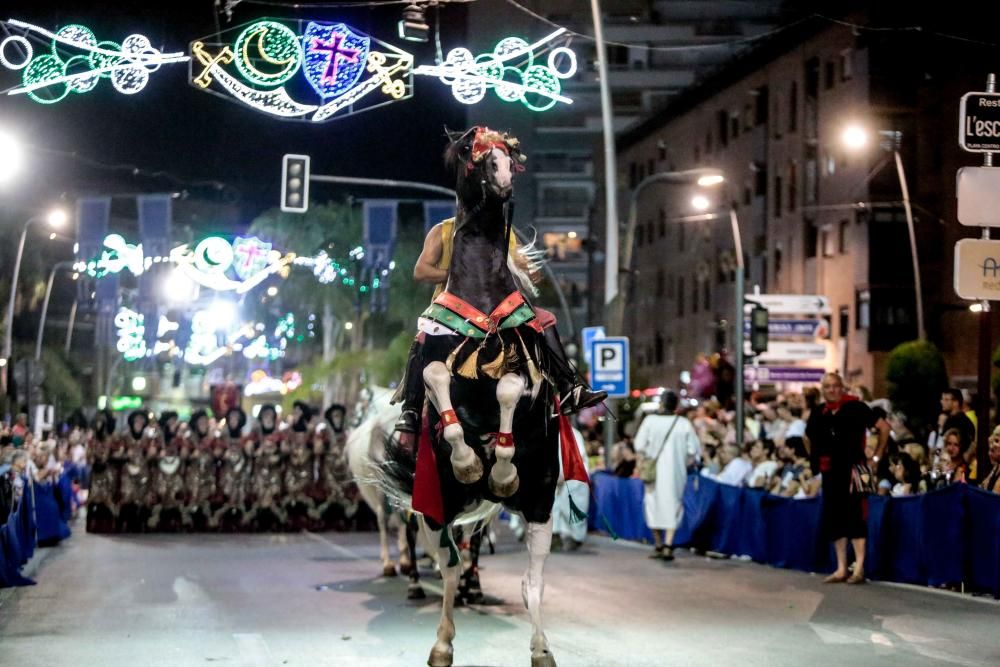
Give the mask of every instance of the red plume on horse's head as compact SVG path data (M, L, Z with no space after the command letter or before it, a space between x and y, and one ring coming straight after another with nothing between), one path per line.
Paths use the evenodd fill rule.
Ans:
M446 165L451 169L457 168L459 164L465 164L465 170L468 175L480 161L494 148L498 148L512 157L517 171L523 171L523 164L526 160L526 156L521 152L519 140L508 133L503 133L493 130L486 126L474 126L463 132L454 132L444 128L449 141L449 145L445 153Z

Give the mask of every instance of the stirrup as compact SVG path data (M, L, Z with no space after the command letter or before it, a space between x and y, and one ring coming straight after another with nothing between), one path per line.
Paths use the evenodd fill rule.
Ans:
M402 411L400 416L394 426L394 432L399 432L411 434L416 434L420 423L420 416L416 409L408 408Z
M603 391L594 391L582 384L577 384L566 394L560 397L560 413L564 415L574 414L584 409L594 406L603 402L607 397L607 392Z

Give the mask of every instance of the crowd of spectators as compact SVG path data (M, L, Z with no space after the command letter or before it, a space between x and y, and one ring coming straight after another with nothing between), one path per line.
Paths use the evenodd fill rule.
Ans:
M727 484L762 489L773 494L794 498L807 498L819 495L821 488L821 473L810 466L809 445L805 432L809 413L822 401L817 390L808 387L804 392L780 394L767 401L747 403L743 447L736 446L734 411L724 409L715 401L681 402L676 413L689 419L698 436L700 447L688 470ZM868 432L865 451L878 494L896 496L916 495L957 483L969 483L1000 494L1000 426L989 437L990 469L980 475L976 469L976 426L974 412L967 410L961 391L951 388L941 394L941 412L926 439L916 438L901 413L893 412L885 399L870 401L874 422ZM637 476L637 456L633 448L634 427L612 449L611 466L617 476L628 477ZM596 452L598 443L591 437L589 450Z

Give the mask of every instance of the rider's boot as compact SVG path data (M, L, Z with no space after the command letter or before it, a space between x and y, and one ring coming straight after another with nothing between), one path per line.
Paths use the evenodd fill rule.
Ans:
M560 412L567 415L575 413L603 402L607 397L607 393L603 391L592 391L578 376L575 370L569 363L564 349L555 327L551 326L545 329L543 335L546 343L549 372L556 384L560 397Z
M416 338L411 346L406 370L403 380L402 402L403 401L401 414L394 427L394 431L401 442L405 444L414 441L420 427L421 413L425 395L425 387L422 375L421 360L422 343Z

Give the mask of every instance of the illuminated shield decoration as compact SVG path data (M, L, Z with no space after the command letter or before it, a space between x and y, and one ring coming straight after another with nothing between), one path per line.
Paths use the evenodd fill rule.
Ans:
M325 99L338 97L354 87L364 71L370 46L370 37L363 35L358 35L343 23L331 24L324 24L309 22L303 37L305 56L303 68L306 78L319 95Z

